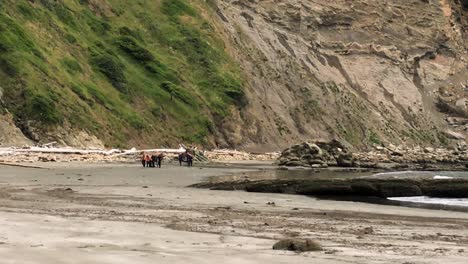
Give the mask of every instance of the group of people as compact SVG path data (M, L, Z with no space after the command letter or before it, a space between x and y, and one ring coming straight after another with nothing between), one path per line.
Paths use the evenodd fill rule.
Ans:
M143 153L142 156L141 160L143 167L156 167L161 168L162 161L164 157L164 154L160 153L155 154L151 154Z
M178 158L180 166L182 166L182 163L185 162L186 162L188 167L192 167L193 163L193 155L187 151L184 153L179 154Z
M164 154L162 153L150 154L146 153L142 153L141 162L144 168L145 167L154 167L161 168L162 161L164 158ZM187 166L192 167L193 163L193 155L187 151L178 155L178 160L181 167L183 162L187 163Z

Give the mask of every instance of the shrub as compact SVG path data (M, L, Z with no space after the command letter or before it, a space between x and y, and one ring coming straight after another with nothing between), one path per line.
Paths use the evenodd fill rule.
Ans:
M65 33L64 36L64 38L68 43L73 44L77 43L77 40L74 35L73 35L69 33Z
M152 53L138 44L132 37L128 36L121 36L123 37L119 37L116 41L116 44L124 51L134 59L138 61L145 62L151 62L155 61L155 58Z
M19 74L19 69L16 63L3 57L0 57L0 70L12 77L14 77Z
M85 90L80 86L77 84L73 83L72 85L71 83L71 90L83 101L84 101L91 106L94 105L94 101L88 97Z
M43 95L34 95L30 102L29 107L30 116L38 121L41 121L47 124L57 124L61 122L61 118L57 109L56 105L52 99Z
M28 3L21 2L17 4L17 7L20 12L26 19L30 19L34 17L35 16L35 12L32 6Z
M85 86L88 92L94 99L97 103L101 105L105 108L110 111L114 111L115 109L113 101L111 100L96 87L95 85L91 84L85 84Z
M127 36L132 37L139 40L140 41L144 41L142 37L138 31L134 30L131 29L125 26L120 28L119 29L119 34L123 36Z
M187 4L186 4L184 0L164 0L162 3L161 9L163 13L171 17L179 16L180 15L184 14L192 16L196 16L196 12Z
M40 1L43 5L45 7L57 16L59 20L71 27L75 28L77 27L74 15L64 4L64 3L53 0L40 0Z
M141 117L134 113L126 113L124 117L127 122L128 122L130 126L136 129L144 129L146 126L144 121Z
M190 95L186 94L180 87L170 82L166 81L161 84L161 88L170 94L172 99L173 98L178 99L186 104L194 106L195 104L194 98L193 100Z
M116 58L108 54L102 54L100 55L93 56L91 60L91 64L99 71L106 76L114 87L121 92L126 92L127 79L126 79L123 66L118 62Z
M69 73L75 73L79 72L80 74L82 71L82 69L79 63L74 59L65 57L61 61L62 64Z
M108 33L112 28L110 24L104 21L103 21L90 12L92 11L86 10L83 15L83 19L85 20L87 24L93 32L100 35L104 35Z
M20 50L31 51L35 51L36 47L34 43L29 36L25 31L18 23L7 16L1 13L0 14L0 45L8 51L15 51Z

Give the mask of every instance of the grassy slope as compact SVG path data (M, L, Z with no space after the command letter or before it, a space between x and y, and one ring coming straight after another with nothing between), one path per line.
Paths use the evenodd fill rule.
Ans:
M196 5L186 0L109 0L105 1L85 0L0 0L0 86L4 89L7 107L14 115L18 124L27 132L31 127L42 132L57 126L84 130L96 135L108 145L123 146L133 143L166 143L179 141L203 143L216 127L212 120L218 120L228 115L230 107L242 105L245 100L239 71L224 50L224 43L217 38L214 28L201 17L195 6L208 8L203 0L194 0Z

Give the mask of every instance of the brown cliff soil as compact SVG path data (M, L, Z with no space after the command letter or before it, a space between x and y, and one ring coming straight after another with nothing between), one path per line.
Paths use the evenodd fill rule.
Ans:
M415 143L429 145L446 144L451 133L442 133L448 129L456 130L464 135L467 126L455 128L444 120L452 114L442 113L436 106L440 87L450 87L454 91L460 108L467 108L459 100L467 97L463 90L467 83L467 12L458 1L422 1L418 0L378 1L359 0L350 2L342 0L322 1L311 0L289 1L214 1L217 5L217 16L212 19L219 24L219 31L223 32L230 51L240 63L249 83L247 94L249 102L247 107L225 124L222 137L226 145L242 146L249 149L271 150L285 147L304 140L337 138L359 147L376 143Z

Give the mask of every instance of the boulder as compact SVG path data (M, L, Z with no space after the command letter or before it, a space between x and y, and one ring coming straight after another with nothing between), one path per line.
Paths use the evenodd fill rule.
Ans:
M342 167L356 167L357 165L356 161L355 160L352 155L353 154L347 153L342 153L338 155L337 156L336 158L337 166Z
M333 140L329 142L318 141L314 143L305 142L300 144L295 145L283 151L278 160L279 166L288 166L292 167L303 166L307 166L319 168L323 167L332 166L352 167L357 165L352 154L348 152L348 149L340 142L336 140Z
M273 245L273 250L283 250L299 252L317 251L321 251L322 249L321 245L317 242L310 239L284 239L279 241Z
M460 140L464 140L465 138L466 137L462 134L461 133L450 130L448 130L444 132L446 136L447 136L452 139Z

